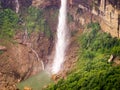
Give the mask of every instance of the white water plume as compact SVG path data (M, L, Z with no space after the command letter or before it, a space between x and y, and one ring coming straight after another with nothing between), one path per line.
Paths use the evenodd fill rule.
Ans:
M20 12L19 11L19 6L20 8L19 3L19 1L17 0L15 0L16 6L15 10L16 8L16 13Z
M52 69L52 74L57 74L58 73L60 69L62 64L63 64L65 55L66 48L68 44L68 37L67 39L68 35L67 21L66 16L67 18L67 0L61 0L61 6L59 12L59 21L57 29L57 40L56 44L55 53L53 64Z

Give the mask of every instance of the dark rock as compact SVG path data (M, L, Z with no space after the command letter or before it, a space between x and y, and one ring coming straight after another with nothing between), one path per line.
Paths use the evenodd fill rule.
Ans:
M15 11L16 5L16 1L14 0L1 0L0 3L1 1L1 5L3 9L5 9L9 8ZM20 6L20 10L21 9L25 7L29 7L32 3L32 0L18 0Z

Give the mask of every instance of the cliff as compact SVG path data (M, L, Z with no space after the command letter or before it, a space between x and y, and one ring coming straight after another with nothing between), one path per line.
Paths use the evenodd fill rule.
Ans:
M10 9L15 10L16 6L16 0L2 0L0 1L1 3L2 8L5 8L3 9L8 8L12 8ZM18 2L20 6L21 7L19 8L28 7L32 4L32 0L18 0Z
M50 55L54 49L55 40L54 39L57 26L57 19L58 11L60 4L60 0L18 0L20 5L19 12L27 8L32 5L32 6L42 9L43 11L46 10L46 12L44 12L44 15L45 19L49 25L53 34L53 37L51 38L46 37L43 33L32 33L32 34L27 42L22 42L22 37L23 39L24 32L17 32L15 37L14 38L17 43L17 44L12 43L2 44L7 47L4 54L0 55L0 69L1 67L0 80L4 83L0 85L0 87L6 87L7 89L11 88L9 86L15 87L14 86L14 84L29 77L30 76L35 74L42 70L42 66L41 62L42 60L45 65L47 64L51 64L52 60ZM81 33L88 23L93 22L99 22L101 26L103 31L110 33L113 37L119 37L120 35L120 16L119 7L120 5L119 0L117 0L117 3L112 0L107 0L107 4L105 0L97 0L97 1L93 3L92 0L68 0L68 24L72 37L70 41L71 42L69 46L70 49L67 51L66 60L64 64L63 70L61 70L60 75L65 78L69 70L72 69L75 64L77 57L78 47L79 49L78 43L76 43L76 39L77 35ZM15 11L16 11L16 5L15 0L1 0L1 4L2 8L10 8ZM0 40L0 42L5 42L2 40ZM7 60L6 62L2 60Z
M120 18L119 7L120 5L119 0L116 0L116 2L113 2L113 0L108 0L108 2L104 1L106 0L101 0L100 5L99 11L100 10L98 14L99 14L99 18L100 16L102 20L100 24L101 24L102 29L106 32L110 33L113 37L120 37Z

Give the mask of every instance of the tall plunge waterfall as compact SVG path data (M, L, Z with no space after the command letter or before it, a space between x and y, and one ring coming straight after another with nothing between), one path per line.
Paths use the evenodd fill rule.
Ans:
M59 12L59 21L57 29L57 40L56 44L55 53L53 64L52 69L52 74L57 74L60 70L62 63L63 65L65 54L66 48L68 44L68 35L67 20L67 0L61 0L61 6Z

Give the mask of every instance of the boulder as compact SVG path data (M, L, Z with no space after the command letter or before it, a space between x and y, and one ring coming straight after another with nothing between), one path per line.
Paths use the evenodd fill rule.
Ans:
M108 60L109 63L113 61L114 56L112 54Z
M0 51L6 51L8 49L4 46L0 46Z
M24 90L32 90L32 88L28 87L24 87Z
M59 76L58 74L57 74L53 74L51 78L53 78L51 79L55 81L58 80Z

